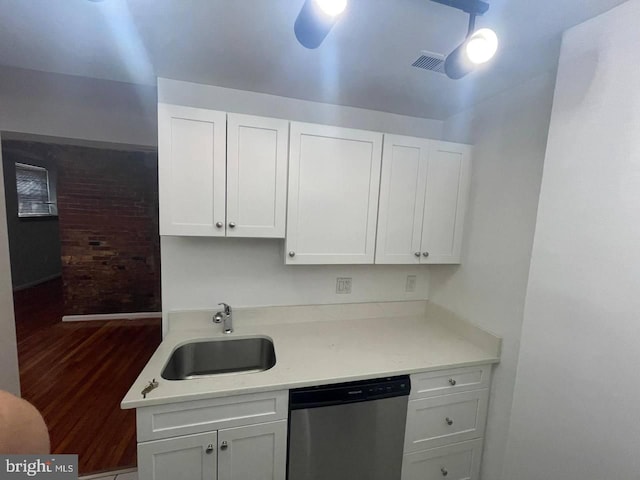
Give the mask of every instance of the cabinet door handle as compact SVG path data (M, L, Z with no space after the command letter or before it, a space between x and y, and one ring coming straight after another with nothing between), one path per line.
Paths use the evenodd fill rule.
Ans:
M457 383L457 381L455 379L451 378L450 377L449 382L451 386L455 386Z
M237 225L233 222L230 222L229 225L230 228L235 228L236 226Z
M223 227L223 223L221 222L217 222L216 225L217 228L221 228Z
M427 258L425 257L429 257L429 252L424 252L422 253L423 257Z
M446 477L447 475L448 477L448 470L444 467L442 467L441 470L442 476Z
M454 422L452 421L454 420L449 417L446 417L445 422L446 420L447 425L452 426Z
M211 454L212 453L214 449L213 444L208 444L208 445L205 450L207 454Z
M415 252L414 255L419 258L421 254L420 252Z
M222 450L226 450L228 449L228 445L227 441L223 441L222 443L221 441L220 449Z
M288 254L288 256L292 258L296 256L294 255L296 255L294 251L289 251Z

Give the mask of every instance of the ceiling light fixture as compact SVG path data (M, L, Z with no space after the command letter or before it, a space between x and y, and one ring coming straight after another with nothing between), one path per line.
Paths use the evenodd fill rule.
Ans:
M347 4L347 0L314 0L314 3L325 13L330 16L334 17L341 14L346 8Z
M466 43L466 54L471 62L477 65L485 63L492 59L497 51L498 45L498 38L495 32L488 28L482 28L474 32Z
M294 30L296 37L300 44L309 49L315 49L322 43L347 6L347 0L305 0L294 25Z
M465 40L447 56L444 66L444 70L447 76L452 79L459 79L470 73L479 65L487 62L493 58L498 48L498 38L495 32L488 28L475 29L476 17L487 12L490 4L480 0L431 0L469 13L469 24Z

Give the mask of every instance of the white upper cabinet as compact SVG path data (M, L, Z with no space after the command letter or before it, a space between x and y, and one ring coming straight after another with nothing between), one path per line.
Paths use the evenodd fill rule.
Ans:
M226 175L226 114L210 110L165 104L158 104L159 180L160 235L224 236L226 219L225 191Z
M384 153L382 133L245 115L160 103L158 107L160 235L185 236L286 238L285 255L287 264L419 264L459 263L470 176L471 148L466 145L395 135L384 135Z
M286 208L288 121L244 115L232 114L203 109L164 104L159 104L159 167L160 235L204 236L263 237L285 238Z
M374 259L381 158L382 134L374 132L311 124L291 123L290 140L289 191L285 258L288 264L372 264Z
M436 264L449 264L460 263L463 228L469 193L471 162L471 147L467 145L435 141L431 141L429 151L426 193L422 226L422 241L423 263Z
M429 140L393 135L385 135L382 168L376 254L376 264L419 264L421 259L422 221L423 216L427 169L427 158L429 150Z
M469 185L471 158L471 148L465 145L385 134L377 237L376 264L416 264L459 263L463 228Z
M227 236L240 237L261 237L284 238L286 221L286 200L289 121L282 120L229 113L227 123Z

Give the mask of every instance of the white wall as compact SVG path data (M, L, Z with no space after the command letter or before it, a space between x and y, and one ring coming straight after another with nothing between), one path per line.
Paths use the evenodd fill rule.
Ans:
M153 146L157 145L156 89L148 86L139 86L117 82L6 67L0 67L0 131L25 133L57 137L144 146Z
M188 106L207 108L229 112L249 114L280 118L297 121L316 123L422 137L440 139L442 134L443 122L426 118L418 118L359 108L322 103L253 92L158 78L158 101Z
M0 168L0 367L0 390L5 390L18 395L20 391L17 350L12 287L9 253L3 174L4 169ZM2 153L0 147L0 166L2 163Z
M163 311L186 309L203 309L216 308L218 302L224 301L236 306L334 303L418 299L426 299L428 295L428 268L418 266L284 266L284 242L280 240L220 239L163 237L161 244ZM275 117L434 138L441 138L443 122L354 108L319 103L269 95L163 79L159 79L158 90L159 101L226 111ZM336 277L353 277L352 295L339 295L335 293ZM405 293L406 278L408 274L417 275L417 287L415 293Z
M638 369L640 361L640 69L638 60L640 0L634 0L568 31L564 36L546 155L527 295L517 378L504 474L504 480L534 480L556 478L565 480L638 479L640 474L640 386Z
M448 140L472 142L475 146L469 209L465 229L462 265L431 267L431 285L430 300L503 337L502 361L496 368L492 387L483 463L482 479L499 480L504 455L516 368L519 342L529 264L553 92L554 74L548 73L481 103L474 108L450 118L445 124L444 135Z
M161 244L163 310L217 308L217 302L226 302L235 306L292 305L426 299L428 292L428 270L424 266L344 265L314 266L285 266L284 261L284 240L274 239L258 239L183 237L162 237ZM352 294L336 294L336 277L353 277ZM408 274L417 275L417 287L414 293L405 293L406 278Z

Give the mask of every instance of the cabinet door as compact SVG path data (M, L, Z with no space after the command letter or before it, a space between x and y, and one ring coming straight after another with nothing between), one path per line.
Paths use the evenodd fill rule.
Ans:
M462 236L467 203L470 177L471 157L471 146L444 142L432 141L429 149L426 192L422 233L422 263L433 264L448 264L460 263Z
M310 124L292 123L291 128L286 253L286 263L291 264L372 264L374 260L376 221L378 204L382 137L381 133Z
M160 235L210 236L221 236L225 235L226 132L226 113L208 110L160 103L158 105L159 179Z
M277 422L220 430L218 434L219 444L218 475L220 480L285 480L286 466L287 420Z
M227 135L227 236L240 237L261 237L284 238L285 234L288 140L289 121L236 114L228 114Z
M138 480L216 480L216 444L217 436L215 432L206 433L166 439L142 443L138 444Z
M421 239L427 168L427 159L429 147L429 140L385 134L383 152L379 212L377 228L377 242L375 263L380 264L419 264L421 257Z

